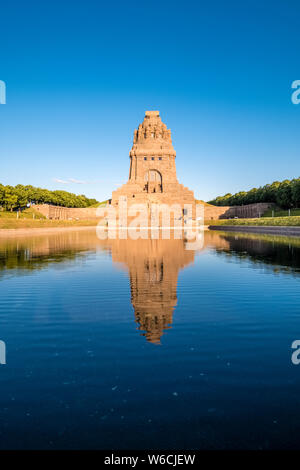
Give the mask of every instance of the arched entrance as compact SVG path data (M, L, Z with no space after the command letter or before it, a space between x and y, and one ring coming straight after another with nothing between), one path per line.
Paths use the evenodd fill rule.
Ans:
M156 170L150 170L146 172L145 177L145 185L144 190L148 192L149 193L161 193L162 191L162 177L160 172Z

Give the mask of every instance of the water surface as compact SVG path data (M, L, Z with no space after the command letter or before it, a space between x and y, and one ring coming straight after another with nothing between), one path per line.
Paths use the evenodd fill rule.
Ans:
M300 425L300 367L291 363L291 343L300 337L300 240L292 238L206 232L204 246L198 250L187 250L185 240L97 240L95 230L5 240L0 238L0 339L6 342L8 364L0 366L0 449L20 448L65 449L81 448L132 449L136 448L219 449L299 448L298 432Z

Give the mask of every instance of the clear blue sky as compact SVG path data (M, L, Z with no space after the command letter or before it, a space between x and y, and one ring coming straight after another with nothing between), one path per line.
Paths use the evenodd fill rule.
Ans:
M300 78L299 46L300 42L300 1L163 1L63 1L27 1L2 2L0 12L0 78L7 84L7 105L0 105L0 181L4 184L31 184L52 189L63 189L102 200L110 196L112 190L128 180L129 154L134 130L143 119L145 110L159 110L163 120L172 131L179 180L194 190L197 197L207 200L224 193L245 190L270 182L300 176L300 106L291 103L291 83Z

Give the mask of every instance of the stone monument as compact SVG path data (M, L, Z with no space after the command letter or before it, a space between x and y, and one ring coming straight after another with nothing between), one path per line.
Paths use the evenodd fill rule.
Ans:
M144 120L134 132L133 146L130 152L130 166L128 182L112 193L111 205L118 206L120 197L126 198L127 204L143 203L147 203L149 208L152 203L161 204L179 204L183 207L184 204L190 204L195 205L194 193L190 190L178 182L176 174L176 167L175 163L176 153L173 147L171 137L171 132L161 120L160 116L158 111L146 111Z

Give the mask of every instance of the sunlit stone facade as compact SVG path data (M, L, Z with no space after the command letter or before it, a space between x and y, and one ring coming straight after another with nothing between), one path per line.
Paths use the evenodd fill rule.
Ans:
M171 132L161 120L160 116L158 111L146 111L144 120L134 132L133 146L130 152L130 165L129 178L128 182L112 193L112 205L117 206L119 202L119 197L126 197L128 204L137 203L144 203L179 204L182 206L185 204L195 204L195 201L193 192L178 182L176 174L176 167L175 163L176 153L173 147L171 137Z

